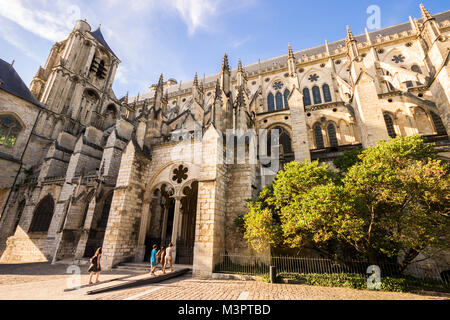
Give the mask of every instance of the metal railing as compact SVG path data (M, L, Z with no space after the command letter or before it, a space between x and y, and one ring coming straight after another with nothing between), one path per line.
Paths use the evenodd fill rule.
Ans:
M375 265L380 268L382 277L407 277L418 280L429 280L443 283L448 285L449 280L447 271L450 267L446 268L438 268L435 266L424 266L412 264L404 271L398 263L386 262L369 263L367 260L335 260L320 258L298 257L282 256L278 257L260 256L251 256L227 254L221 254L213 272L220 273L241 274L257 276L269 275L270 266L275 266L278 274L356 274L368 277L367 270L369 266Z

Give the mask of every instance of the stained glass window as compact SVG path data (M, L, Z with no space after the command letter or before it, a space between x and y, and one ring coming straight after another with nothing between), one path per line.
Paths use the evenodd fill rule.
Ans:
M284 92L284 99L285 105L285 109L289 109L288 99L290 94L290 92L287 88Z
M397 135L395 131L394 124L392 117L388 114L385 113L384 116L385 121L388 132L388 134L391 138L395 138Z
M321 104L322 102L322 100L320 90L318 86L314 86L312 89L313 93L314 104Z
M314 135L316 144L316 148L318 149L322 149L326 146L324 146L324 141L321 126L318 124L317 123L314 127Z
M282 89L284 85L283 84L281 81L277 81L279 82L275 82L273 85L274 90L278 90Z
M310 75L308 79L309 81L314 82L318 81L319 77L317 74L314 74Z
M275 104L274 95L271 93L269 93L268 98L268 111L274 111L275 109Z
M279 91L276 95L276 109L279 110L285 109L283 107L283 97L281 93Z
M331 102L332 100L330 89L329 85L328 84L324 84L322 90L323 88L323 93L325 102Z
M22 129L22 127L19 123L13 116L9 115L0 115L0 145L7 147L12 147L15 145L17 138L19 134Z
M393 56L392 61L396 63L396 64L401 63L403 63L405 61L405 57L402 55L401 54Z
M308 88L304 88L303 91L304 106L309 106L311 105L311 101L310 92Z
M334 124L333 123L329 123L328 128L327 126L328 135L331 147L338 147L339 144L338 143L336 132L336 128Z

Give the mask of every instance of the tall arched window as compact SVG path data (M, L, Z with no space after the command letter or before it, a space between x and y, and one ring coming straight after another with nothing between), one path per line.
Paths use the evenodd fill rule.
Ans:
M328 84L324 84L322 88L323 89L324 101L327 102L331 102L332 100L330 89L329 85Z
M388 135L392 138L396 138L397 135L395 131L394 124L392 117L389 114L385 113L384 116L384 118L386 125L388 133Z
M338 147L339 145L336 132L336 127L333 123L329 123L327 127L327 129L330 145L332 147Z
M437 133L437 134L442 135L447 135L447 132L445 127L440 117L435 113L431 111L430 110L430 115L431 115L434 126Z
M105 61L101 60L97 69L97 71L96 76L101 79L103 79L107 76L106 75Z
M269 93L268 98L268 111L274 111L275 109L275 104L274 95L271 93Z
M295 160L294 153L292 147L292 140L290 135L288 131L281 127L275 127L270 129L268 135L267 144L268 156L271 156L272 148L272 143L276 142L271 140L275 139L272 136L272 130L278 130L279 138L278 144L279 148L280 171L282 170L285 164Z
M321 126L318 124L316 124L313 129L314 133L315 140L316 146L317 149L321 149L325 148L324 141L323 137L322 130Z
M284 103L285 103L284 105L285 109L289 109L288 99L290 94L290 92L287 88L284 92Z
M19 224L26 204L26 202L27 201L23 200L18 204L17 215L14 224L13 234L15 233Z
M303 90L303 94L304 106L310 106L311 104L310 90L308 88L304 88Z
M30 228L30 232L48 232L53 215L54 211L54 201L52 196L48 195L40 201L34 213Z
M314 104L321 104L322 102L322 100L320 90L318 86L314 86L312 89L313 93Z
M10 147L14 147L18 136L22 128L21 124L17 121L15 117L11 115L0 115L0 146Z
M102 214L97 226L97 229L102 229L100 230L106 229L111 207L112 202L114 193L112 191L107 197L105 200L103 207Z
M276 108L277 110L281 110L284 109L283 106L283 95L279 92L277 92L276 97Z

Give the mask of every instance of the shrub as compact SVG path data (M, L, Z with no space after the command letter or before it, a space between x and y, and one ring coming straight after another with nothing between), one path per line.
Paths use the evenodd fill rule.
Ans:
M351 274L347 273L333 274L310 274L288 273L280 273L277 277L304 281L305 285L331 287L342 287L363 290L367 290L367 276L360 274ZM433 291L450 292L450 287L439 281L431 279L419 279L408 276L404 276L402 277L383 277L381 280L381 291L400 292L406 292L423 290L426 291Z

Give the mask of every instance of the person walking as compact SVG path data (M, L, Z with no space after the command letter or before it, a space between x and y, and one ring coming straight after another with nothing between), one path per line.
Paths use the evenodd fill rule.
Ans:
M165 261L164 265L163 270L162 270L164 274L166 273L165 271L168 263L170 263L170 272L173 272L173 245L171 242L166 250L165 255Z
M166 252L166 248L163 246L162 246L158 253L160 253L159 254L158 264L161 264L161 269L163 268L165 260ZM158 255L157 253L157 258L158 256Z
M156 265L157 267L157 262L156 255L158 251L157 250L157 244L153 245L153 249L151 253L151 256L150 260L151 266L150 273L153 275L155 275Z
M96 250L95 254L90 260L90 266L88 270L88 272L90 272L89 284L93 284L92 279L95 273L96 275L96 279L95 283L99 283L99 277L101 270L101 266L100 262L102 254L102 247L101 247Z

